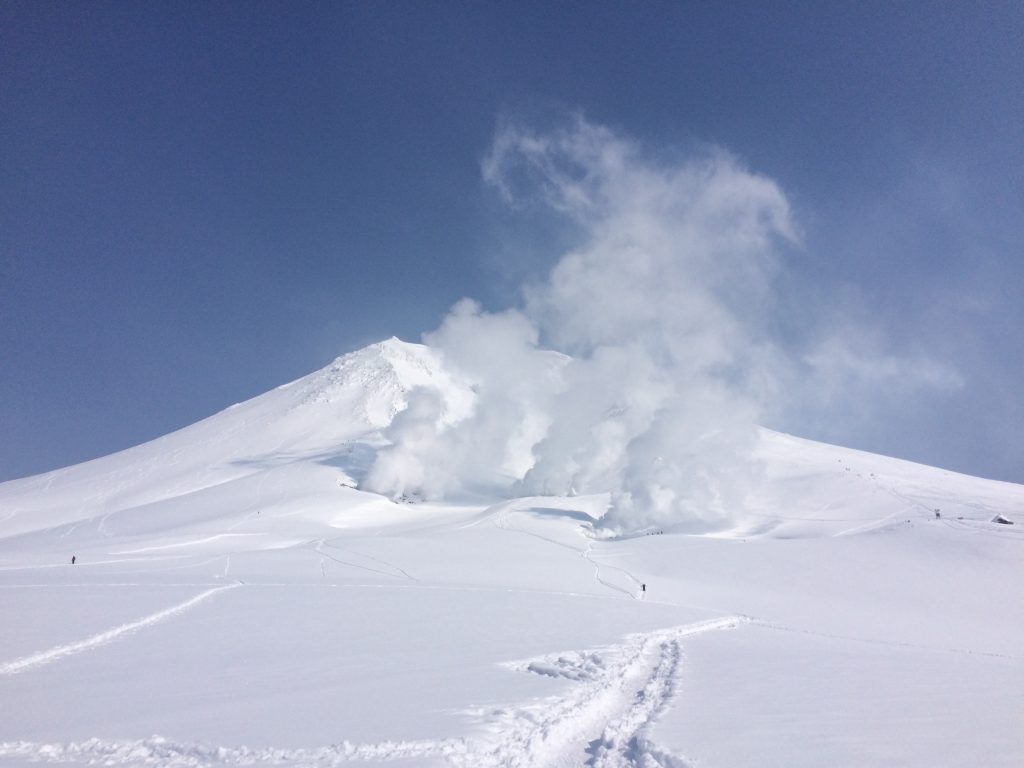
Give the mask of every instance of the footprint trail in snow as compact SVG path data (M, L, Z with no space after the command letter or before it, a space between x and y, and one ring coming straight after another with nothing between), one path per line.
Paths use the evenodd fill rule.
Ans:
M322 767L352 762L388 762L400 760L425 760L455 768L535 768L584 765L593 768L685 768L685 759L657 746L651 739L651 729L671 702L682 657L682 642L688 637L706 632L733 629L749 620L732 616L626 637L622 643L590 651L573 651L505 664L510 670L564 679L574 683L558 696L482 713L486 722L483 735L467 738L354 744L345 741L326 747L297 749L228 747L173 742L159 737L136 740L106 740L95 738L61 745L20 741L0 743L0 762L9 759L56 763L100 763L107 766L148 765L163 768L198 768L202 766L300 765Z

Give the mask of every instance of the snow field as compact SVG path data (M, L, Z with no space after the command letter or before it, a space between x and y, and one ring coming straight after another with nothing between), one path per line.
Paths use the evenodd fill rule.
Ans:
M81 640L68 643L6 662L0 663L0 675L17 674L36 667L52 663L65 657L80 653L115 641L124 636L167 620L187 610L218 593L239 585L228 585L207 590L189 599L158 612L134 621L119 625Z
M652 529L618 539L599 536L591 524L607 509L608 495L506 499L466 496L443 503L400 503L356 489L382 443L381 432L414 386L429 385L465 395L424 347L391 341L339 359L323 370L146 445L80 466L0 485L0 765L225 766L257 765L572 766L747 768L819 766L1015 766L1024 764L1019 724L1024 716L1024 579L1024 488L761 431L758 483L728 524L699 536ZM1017 525L990 523L1000 513Z

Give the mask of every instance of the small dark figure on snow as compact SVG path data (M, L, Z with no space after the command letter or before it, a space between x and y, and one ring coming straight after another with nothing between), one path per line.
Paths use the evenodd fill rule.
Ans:
M646 593L646 584L642 584L641 586L642 588L642 592Z
M937 508L934 512L935 516L935 519L940 519L941 515L940 516L940 512Z
M74 565L76 561L76 556L73 555L71 559L71 564Z

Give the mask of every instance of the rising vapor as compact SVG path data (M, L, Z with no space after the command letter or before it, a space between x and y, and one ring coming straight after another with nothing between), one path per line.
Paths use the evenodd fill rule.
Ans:
M472 406L460 420L445 417L459 405L440 401L438 393L416 392L386 434L392 445L381 451L364 485L378 492L438 498L468 491L563 495L608 492L612 503L603 524L613 533L655 527L709 528L719 525L740 507L756 438L764 376L751 365L765 358L760 317L770 302L776 243L797 238L786 197L773 181L746 170L733 156L719 150L670 162L658 161L633 141L580 118L564 129L540 134L511 123L501 127L483 165L484 176L511 205L540 204L572 221L581 234L575 247L559 259L545 281L524 289L522 306L490 314L469 300L457 304L438 330L424 336L474 393Z
M539 205L573 225L579 234L574 247L560 257L543 281L523 288L521 305L495 314L466 299L456 305L438 329L423 338L464 382L471 402L455 402L452 393L416 393L385 435L392 444L381 451L364 485L380 493L437 498L468 492L532 495L610 494L610 507L601 524L611 534L658 528L709 530L726 524L742 510L746 486L758 469L752 458L763 413L786 410L780 391L799 392L801 371L807 390L824 391L816 381L855 374L906 368L897 357L866 353L856 358L819 348L799 352L769 339L780 245L799 241L787 198L775 182L745 168L735 157L721 149L665 160L630 139L581 118L558 130L537 133L513 122L501 126L483 164L484 177L512 207ZM946 380L939 369L929 374L933 381Z

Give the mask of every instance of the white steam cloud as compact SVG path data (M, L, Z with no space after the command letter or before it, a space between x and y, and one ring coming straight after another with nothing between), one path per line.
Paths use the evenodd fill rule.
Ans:
M787 199L776 183L745 168L721 149L685 158L659 158L621 135L579 119L566 128L541 134L510 123L501 128L483 165L484 177L513 205L541 205L572 223L580 235L574 248L560 257L544 281L525 288L521 307L490 314L468 299L456 305L439 329L423 337L474 393L470 407L444 401L435 393L416 391L386 434L392 445L382 450L363 485L377 492L433 498L483 491L522 495L610 493L611 505L601 524L617 533L657 528L705 530L723 525L741 509L746 486L756 468L751 459L763 406L772 394L781 356L764 333L771 317L777 245L798 240Z

